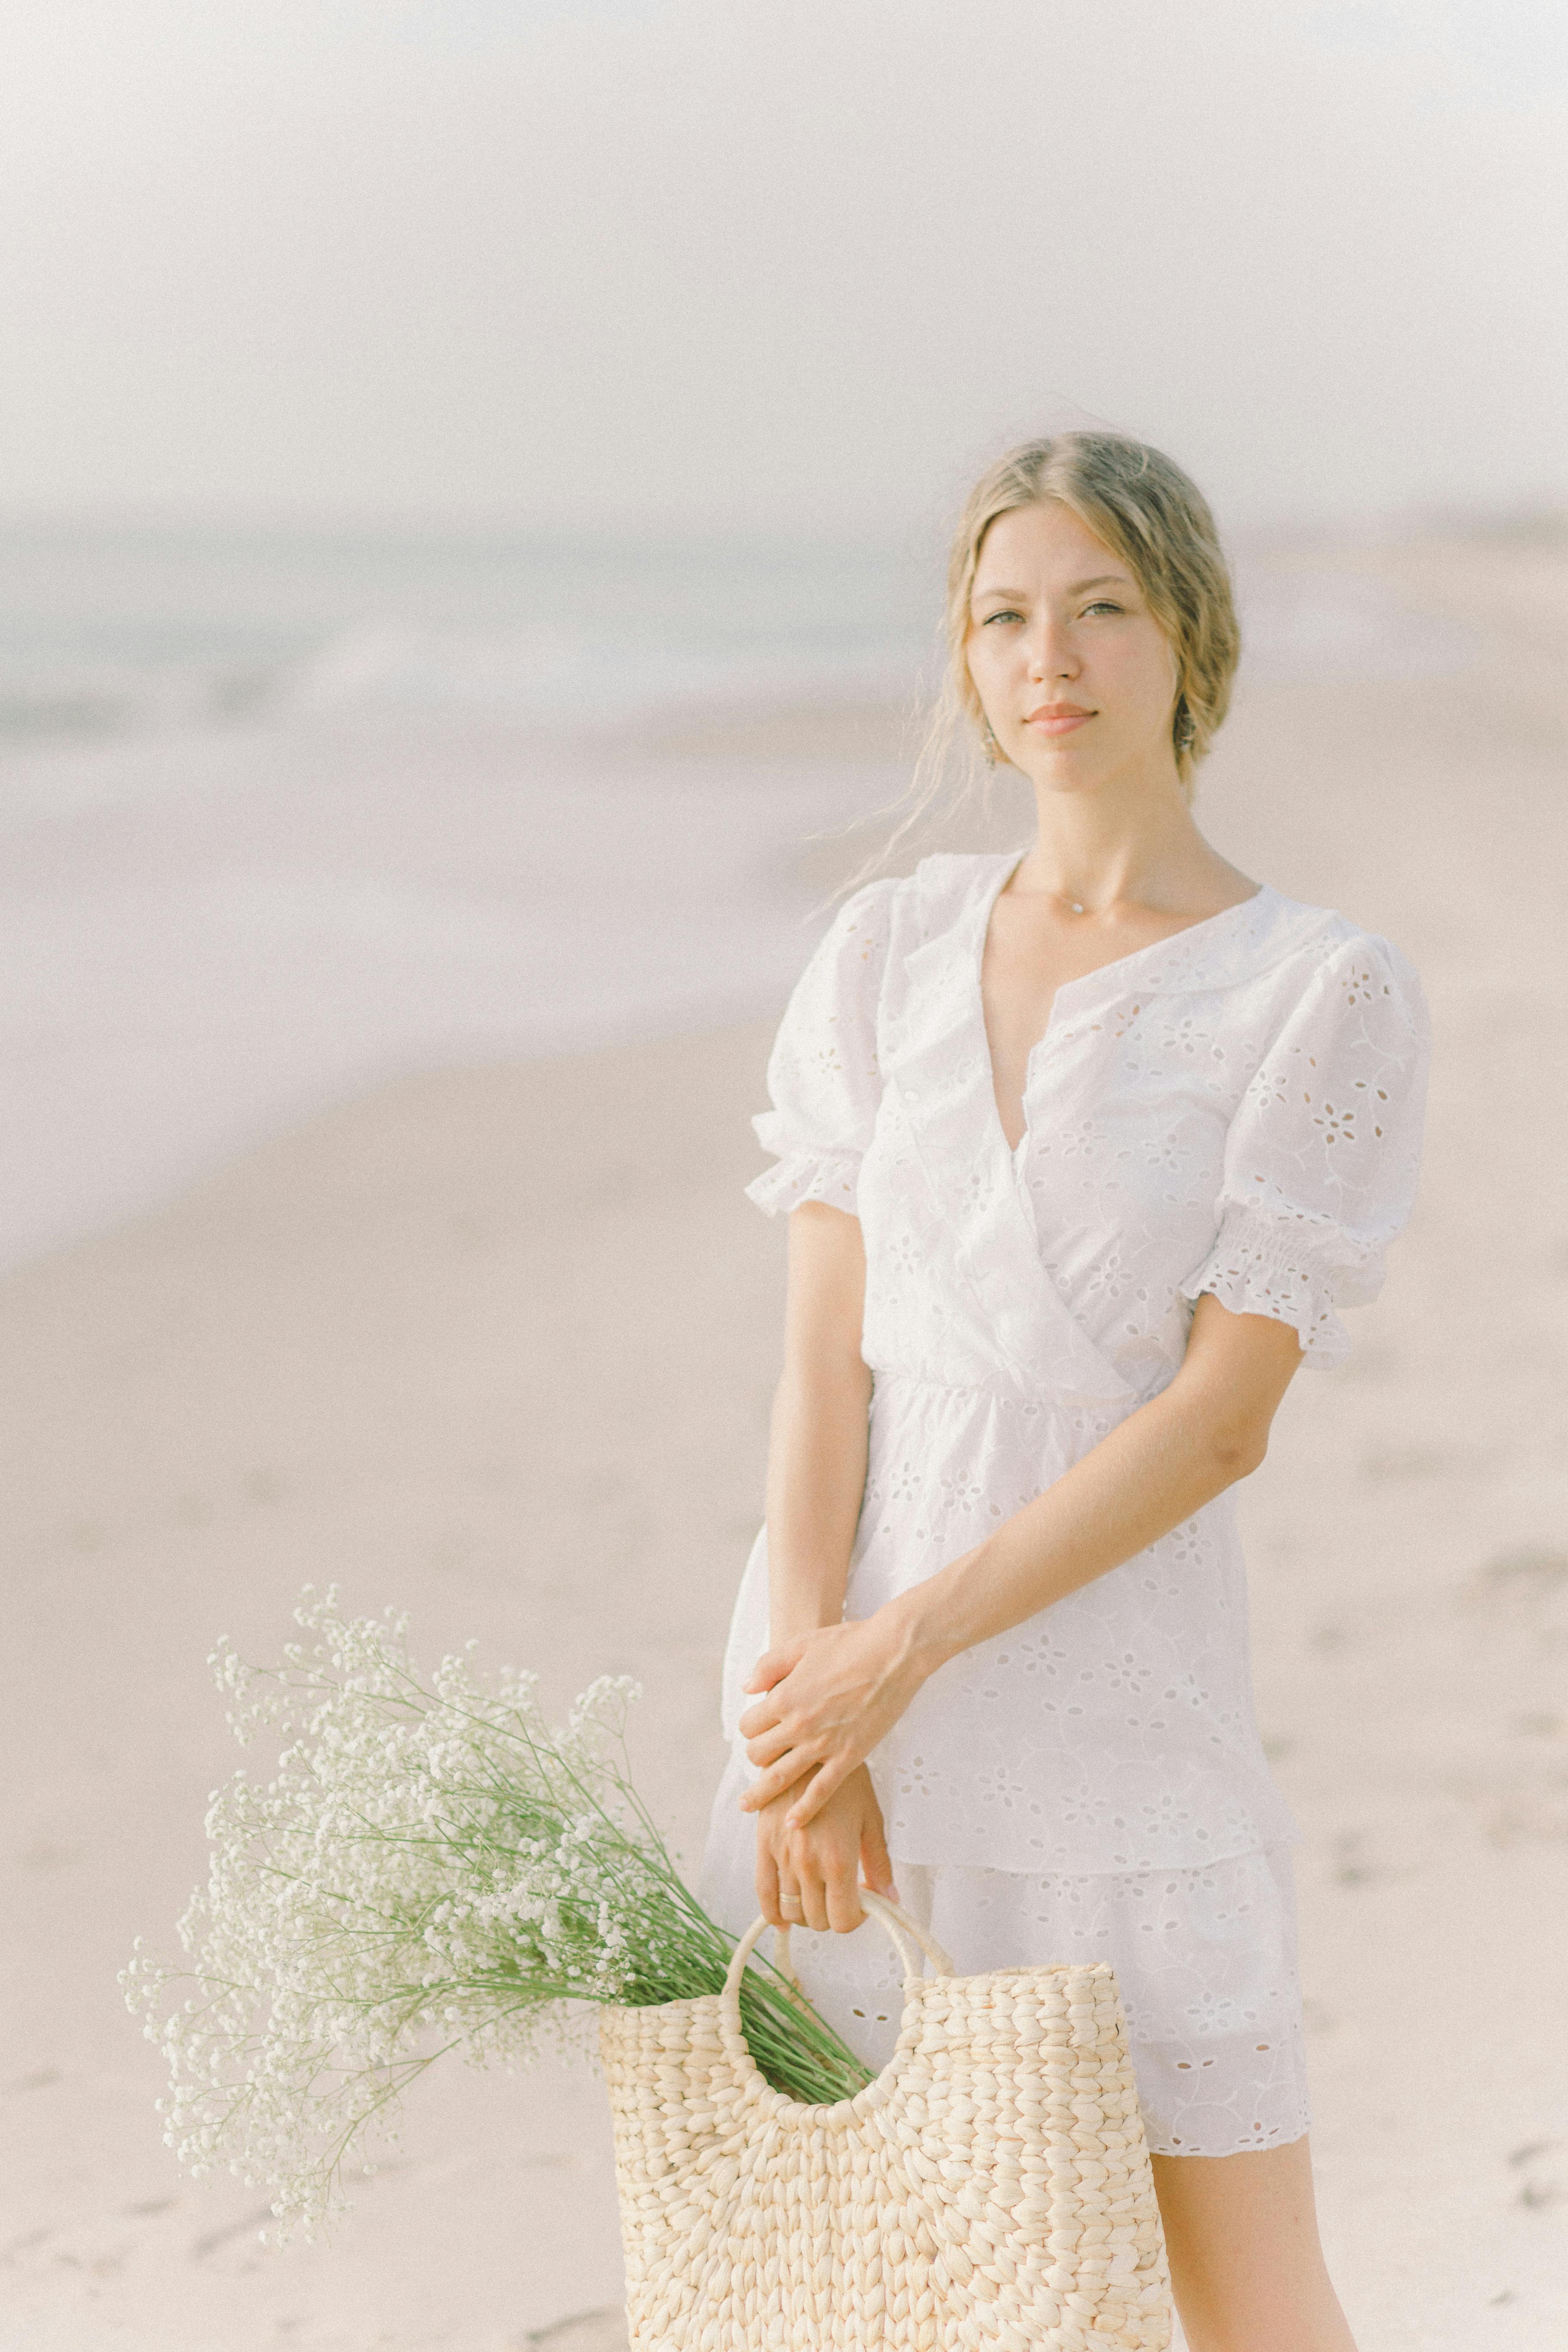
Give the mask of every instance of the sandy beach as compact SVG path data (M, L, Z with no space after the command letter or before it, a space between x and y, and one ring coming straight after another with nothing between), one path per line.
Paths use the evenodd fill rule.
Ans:
M6 1727L0 2352L612 2351L620 2267L604 2094L591 2073L437 2074L410 2101L403 2143L330 2245L263 2252L256 2192L183 2179L158 2137L159 2062L125 2013L114 1978L138 1932L163 1947L205 1863L205 1798L237 1762L203 1660L219 1633L258 1658L276 1654L299 1586L336 1580L355 1608L405 1607L426 1654L477 1637L487 1657L533 1665L563 1700L598 1672L635 1671L646 1688L634 1745L644 1791L694 1864L720 1754L715 1691L728 1603L757 1521L782 1284L783 1234L743 1202L768 1042L812 897L843 872L856 845L801 839L894 774L897 712L672 725L659 751L688 828L744 793L777 798L779 846L714 854L711 889L739 872L772 926L762 975L716 1013L707 990L727 934L713 919L689 971L672 959L637 1037L614 1045L502 1032L500 995L526 973L527 908L491 960L468 1024L433 1025L403 1075L371 1086L326 1049L297 1109L237 1090L209 1122L211 1171L172 1198L16 1266L0 1285L12 1667ZM1242 1507L1252 1567L1259 1707L1278 1773L1306 1832L1299 1861L1321 2198L1330 2257L1363 2352L1546 2352L1568 2338L1568 1241L1562 877L1568 868L1568 543L1544 531L1280 550L1274 562L1308 593L1324 572L1405 610L1430 655L1359 666L1334 654L1247 683L1200 790L1205 828L1240 866L1394 938L1426 982L1437 1037L1425 1190L1346 1368L1299 1379ZM163 801L117 817L101 854L117 877L200 844L208 817ZM145 1150L100 1192L105 1220L155 1194L162 1161ZM647 977L639 965L595 1035L618 1034ZM27 1210L39 1248L54 1240L42 1195ZM601 793L582 837L616 836ZM63 835L32 847L43 888ZM475 801L463 856L484 859Z

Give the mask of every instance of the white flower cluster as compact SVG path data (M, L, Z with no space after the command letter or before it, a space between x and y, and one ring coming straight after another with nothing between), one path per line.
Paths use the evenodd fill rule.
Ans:
M222 2165L273 2192L275 2216L310 2236L341 2201L341 2170L373 2120L388 2129L405 2084L445 2050L516 2063L546 2034L572 2042L575 2001L670 2000L715 1987L728 1943L697 1908L626 1779L620 1734L635 1685L605 1677L582 1695L563 1728L549 1726L535 1703L533 1677L505 1672L486 1683L467 1656L447 1656L426 1684L406 1654L406 1618L345 1619L335 1594L307 1590L294 1615L314 1643L289 1645L279 1668L253 1669L221 1642L211 1661L241 1744L264 1728L284 1739L274 1777L260 1785L240 1771L210 1801L211 1874L179 1925L190 1969L166 1969L138 1948L121 1982L171 2066L164 2137L193 2173Z

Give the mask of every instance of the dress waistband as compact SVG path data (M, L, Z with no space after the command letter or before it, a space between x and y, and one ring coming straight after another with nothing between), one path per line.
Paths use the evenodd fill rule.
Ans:
M941 1379L900 1369L872 1368L875 1393L895 1389L921 1391L939 1398L978 1399L1005 1406L1026 1414L1068 1414L1078 1410L1048 1396L1031 1398L1019 1394L1016 1389L975 1381L971 1383Z

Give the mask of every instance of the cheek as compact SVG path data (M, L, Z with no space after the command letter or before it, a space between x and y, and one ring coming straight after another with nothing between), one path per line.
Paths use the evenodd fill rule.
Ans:
M1130 712L1143 717L1162 716L1171 708L1176 690L1176 672L1173 659L1163 637L1152 641L1131 639L1113 648L1107 648L1109 658L1101 668L1100 683L1108 696Z
M1002 667L996 658L998 648L994 640L987 640L982 633L975 633L966 645L966 657L971 681L983 701L988 688L995 685L1004 674Z

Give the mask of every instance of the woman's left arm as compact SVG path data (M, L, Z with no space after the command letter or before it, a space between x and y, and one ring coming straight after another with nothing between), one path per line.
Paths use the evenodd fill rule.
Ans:
M890 1730L929 1675L957 1654L1007 1630L1131 1559L1261 1464L1272 1420L1302 1354L1296 1328L1264 1315L1232 1313L1207 1292L1197 1299L1184 1363L1170 1384L979 1545L867 1618L802 1633L762 1657L746 1689L762 1695L739 1721L752 1765L764 1768L742 1801L743 1810L757 1810L799 1784L788 1825L805 1823Z

